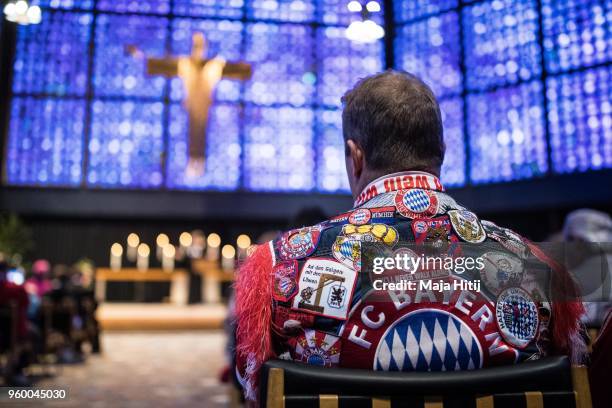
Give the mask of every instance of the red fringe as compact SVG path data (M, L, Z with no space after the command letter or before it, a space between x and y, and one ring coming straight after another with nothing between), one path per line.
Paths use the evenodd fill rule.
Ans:
M536 245L523 237L523 240L537 258L552 268L553 272L551 282L551 291L552 314L551 324L552 324L551 339L553 350L556 354L564 354L569 356L574 363L580 363L583 356L586 350L586 346L580 334L580 318L585 312L584 306L580 300L579 292L575 282L570 274L565 267L549 256L541 249Z
M236 319L237 325L236 332L237 344L236 349L238 361L248 361L249 368L246 373L247 378L253 386L253 392L257 389L259 369L264 362L273 357L271 334L272 308L272 289L270 276L272 269L272 255L269 243L259 246L247 259L241 267L235 284L236 312Z

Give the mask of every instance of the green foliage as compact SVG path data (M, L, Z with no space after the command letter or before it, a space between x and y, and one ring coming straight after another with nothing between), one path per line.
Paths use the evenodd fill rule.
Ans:
M8 260L15 258L15 256L22 257L33 248L33 242L29 228L25 225L17 215L13 214L0 214L0 251Z

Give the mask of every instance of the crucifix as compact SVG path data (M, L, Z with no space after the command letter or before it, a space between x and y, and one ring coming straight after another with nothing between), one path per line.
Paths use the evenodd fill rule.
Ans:
M201 32L193 33L191 55L161 58L146 57L143 53L134 46L127 46L126 49L128 53L137 58L146 58L147 74L181 78L186 94L183 102L188 114L188 155L189 159L186 171L187 177L196 177L204 173L207 129L213 92L216 85L222 78L241 80L246 80L250 78L252 73L250 64L243 62L227 62L220 57L206 58L207 47L205 37Z

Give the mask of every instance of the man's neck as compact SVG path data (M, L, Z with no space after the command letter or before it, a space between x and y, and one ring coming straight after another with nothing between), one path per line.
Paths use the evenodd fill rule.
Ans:
M390 174L402 172L418 171L428 173L433 175L439 178L439 173L441 172L435 170L422 168L408 168L410 169L405 169L393 171L381 171L365 170L359 180L353 193L353 199L355 200L368 185L375 180Z

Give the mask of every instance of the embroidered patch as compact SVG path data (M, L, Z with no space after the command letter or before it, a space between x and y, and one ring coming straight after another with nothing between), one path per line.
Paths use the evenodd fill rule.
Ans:
M280 260L292 260L306 257L312 254L315 250L318 244L323 226L311 226L289 231L283 234L283 235L278 241L277 248Z
M306 329L303 334L296 339L295 348L295 355L294 360L313 365L328 367L333 367L337 366L339 362L342 342L339 337L320 331L310 329Z
M520 349L527 347L532 342L536 335L538 328L539 319L538 314L538 308L527 292L518 287L514 287L503 290L498 297L496 303L496 319L499 330L506 342Z
M314 326L315 316L308 313L296 312L287 307L277 304L274 308L273 319L275 325L287 331L293 331Z
M518 287L521 283L523 275L523 266L521 260L515 256L508 253L497 251L489 251L483 255L484 267L480 272L481 278L485 286L492 294L497 295L503 290L509 287Z
M434 309L422 309L407 314L390 326L379 343L375 356L374 369L385 371L442 371L469 370L482 367L483 361L483 352L478 339L473 330L459 318L446 311Z
M415 239L416 244L426 242L431 243L435 246L438 246L435 244L442 244L450 242L456 242L459 240L453 235L451 235L451 226L450 221L446 216L434 219L426 220L414 220L411 222L411 226Z
M414 219L431 217L437 213L438 207L438 199L434 192L421 189L412 189L408 190L401 190L396 193L395 198L395 205L399 214L407 218Z
M483 220L482 223L486 233L490 238L496 241L515 254L524 259L528 258L529 251L527 246L523 242L520 236L507 228L500 227L489 221Z
M366 224L371 220L372 216L370 210L363 208L355 210L351 213L348 219L349 223L355 225L362 225Z
M293 299L292 309L341 320L346 320L356 282L357 272L353 269L343 264L330 259L312 258L306 261L300 273L298 281L298 293Z
M273 296L275 300L285 302L291 300L297 291L297 270L298 266L297 261L293 260L294 261L285 261L274 266L273 271Z
M475 214L466 210L451 210L447 212L454 230L461 239L467 242L474 243L481 243L487 238L483 228Z
M395 245L398 240L398 232L394 227L384 224L370 224L358 226L346 224L332 246L332 253L335 259L352 268L357 271L361 271L361 242L382 242L390 246Z

